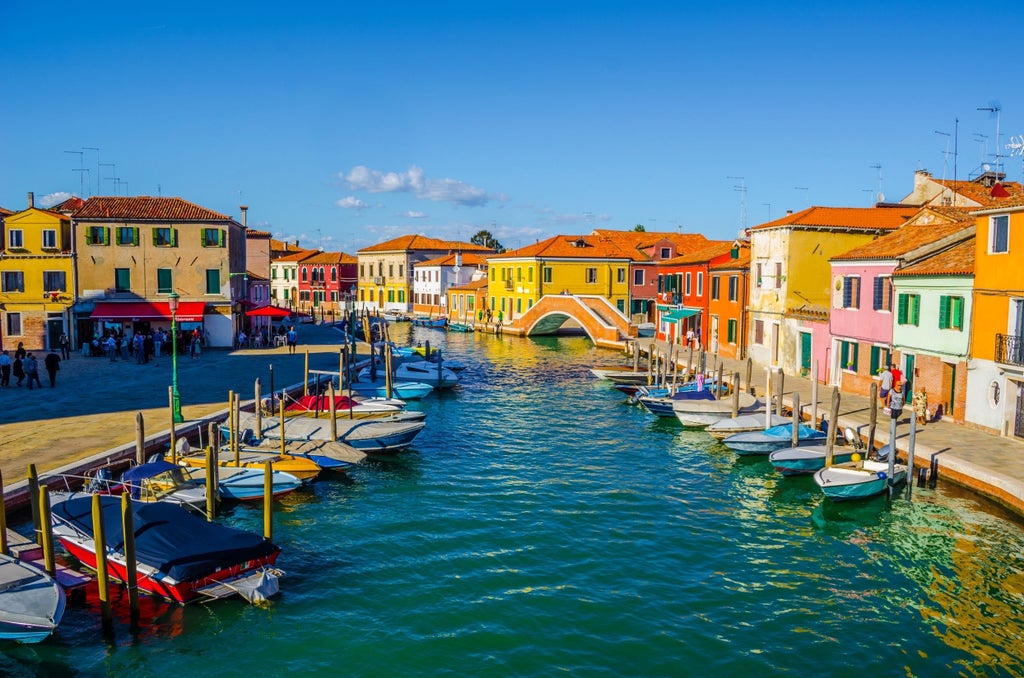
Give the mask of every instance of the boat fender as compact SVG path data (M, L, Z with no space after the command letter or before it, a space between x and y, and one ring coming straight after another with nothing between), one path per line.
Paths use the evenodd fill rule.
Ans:
M878 471L876 475L877 475L878 479L883 480L887 478L887 475L885 471Z

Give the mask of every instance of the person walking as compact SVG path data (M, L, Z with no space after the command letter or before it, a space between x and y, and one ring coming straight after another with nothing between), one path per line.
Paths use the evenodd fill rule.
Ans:
M70 341L66 333L62 333L59 338L59 344L61 352L61 357L65 360L70 359Z
M15 358L18 358L22 360L25 358L27 353L24 347L23 342L19 342L17 347L15 351Z
M154 351L154 363L162 356L162 347L165 340L164 334L162 329L158 329L153 337Z
M42 387L38 372L38 363L33 354L28 353L23 363L23 369L26 377L29 390L33 390L33 382L35 382L41 389Z
M296 352L297 338L297 333L295 330L294 326L291 326L286 336L289 354L293 354Z
M7 387L10 385L12 362L8 351L4 350L0 356L0 386Z
M892 388L889 392L884 402L890 416L893 421L898 421L902 413L905 403L904 395L902 391L902 383L898 381L894 381Z
M56 375L60 368L61 357L54 351L52 349L45 358L44 361L44 365L49 377L51 388L55 388Z
M21 387L26 375L24 371L23 361L16 351L15 357L12 363L12 374L17 380L16 386Z
M884 402L888 395L892 387L894 380L894 376L888 364L881 373L880 378L878 398Z

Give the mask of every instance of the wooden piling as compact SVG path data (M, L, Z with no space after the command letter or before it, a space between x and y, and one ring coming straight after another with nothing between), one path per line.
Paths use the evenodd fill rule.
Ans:
M133 506L129 491L121 494L122 533L124 540L124 548L126 567L126 574L125 583L128 592L130 613L133 620L137 619L139 612L139 599L134 522Z
M212 422L208 424L209 439L210 445L213 451L213 458L219 461L220 443L217 426ZM217 505L219 501L219 466L215 464L213 470L213 492L214 512L216 512ZM207 490L208 494L210 490L208 486Z
M815 359L813 370L811 388L812 388L811 395L812 404L811 419L812 425L817 426L818 394L818 361Z
M748 357L746 360L746 378L745 382L747 386L748 391L751 395L755 395L755 389L754 385L752 381L752 359Z
M107 554L102 506L101 501L101 495L95 494L92 498L93 539L95 547L97 579L102 621L104 628L108 628L112 622L112 615L109 586L109 579L107 567Z
M229 390L228 399L228 417L227 421L228 425L228 447L230 453L234 453L234 447L236 435L235 421L234 392L233 390Z
M206 447L205 471L206 477L206 512L208 522L212 522L216 511L214 485L214 470L217 460L213 446Z
M332 441L337 440L338 436L337 417L337 406L333 384L332 381L329 386L328 393L330 400L329 406L331 439ZM349 400L349 408L352 408L353 403Z
M827 423L826 440L826 456L825 463L826 467L831 466L833 462L833 454L836 435L837 423L840 401L840 394L837 387L833 387L829 415L829 419Z
M38 498L39 486L38 475L35 464L29 464L28 467L27 479L30 503L30 507L34 533L38 535L40 531L40 522Z
M878 383L873 381L872 382L869 389L869 427L868 438L865 455L869 455L874 450L878 409Z
M889 437L888 473L888 483L891 488L892 485L896 454L897 418L890 416Z
M911 414L908 444L907 467L907 488L906 495L908 500L911 495L911 488L913 484L912 479L914 471L914 461L916 441L917 421L915 414Z
M283 397L279 404L279 413L280 435L280 451L282 455L286 454L285 422L285 407Z
M232 438L235 466L240 466L240 450L241 446L240 433L240 394L234 393L234 400L232 408L234 416Z
M53 530L52 528L49 494L47 485L43 484L39 486L39 499L41 526L41 544L43 552L45 570L52 578L56 573Z
M142 465L145 461L145 443L144 420L143 412L139 411L136 415L135 429L136 435L136 463Z
M255 378L254 393L254 403L255 425L254 433L257 439L262 438L262 418L261 395L261 385L259 377Z
M777 414L781 417L783 414L783 399L785 376L784 370L780 367L777 371L778 378L777 397Z
M718 367L717 367L714 385L715 393L715 400L720 399L721 395L722 386L722 382L724 374L724 367L722 363L718 363Z
M2 471L0 471L0 554L7 555L9 547L7 539L7 531L6 508L3 487L3 482Z
M792 402L792 447L799 447L799 429L802 422L800 414L800 398L799 391L795 390L794 391Z
M733 379L732 400L731 416L734 418L738 416L739 412L739 397L740 393L739 382L740 373L738 371L734 373Z
M272 522L272 513L273 495L272 486L273 476L272 461L265 462L264 477L264 535L267 540L272 540L273 535Z
M773 410L772 401L772 388L773 374L771 368L766 368L766 381L765 404L765 430L771 426L771 422Z

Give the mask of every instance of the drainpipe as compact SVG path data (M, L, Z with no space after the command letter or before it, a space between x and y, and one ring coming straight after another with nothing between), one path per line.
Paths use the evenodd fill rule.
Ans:
M73 309L79 298L78 267L78 251L76 237L78 223L76 219L71 219L71 241L72 279L71 285L72 303L66 308L66 321L68 328L69 342L71 342L71 346L80 348L80 343L77 336L77 323L72 322L74 317Z

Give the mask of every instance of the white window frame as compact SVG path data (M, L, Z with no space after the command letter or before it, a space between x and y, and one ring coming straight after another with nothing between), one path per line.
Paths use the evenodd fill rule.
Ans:
M8 231L8 245L9 249L24 249L24 231L20 229L12 229Z
M989 254L1002 254L1009 253L1009 215L992 215L990 220ZM1005 229L1005 249L996 249L997 245L997 229Z
M53 229L43 229L41 232L41 245L43 249L57 249L57 231Z

